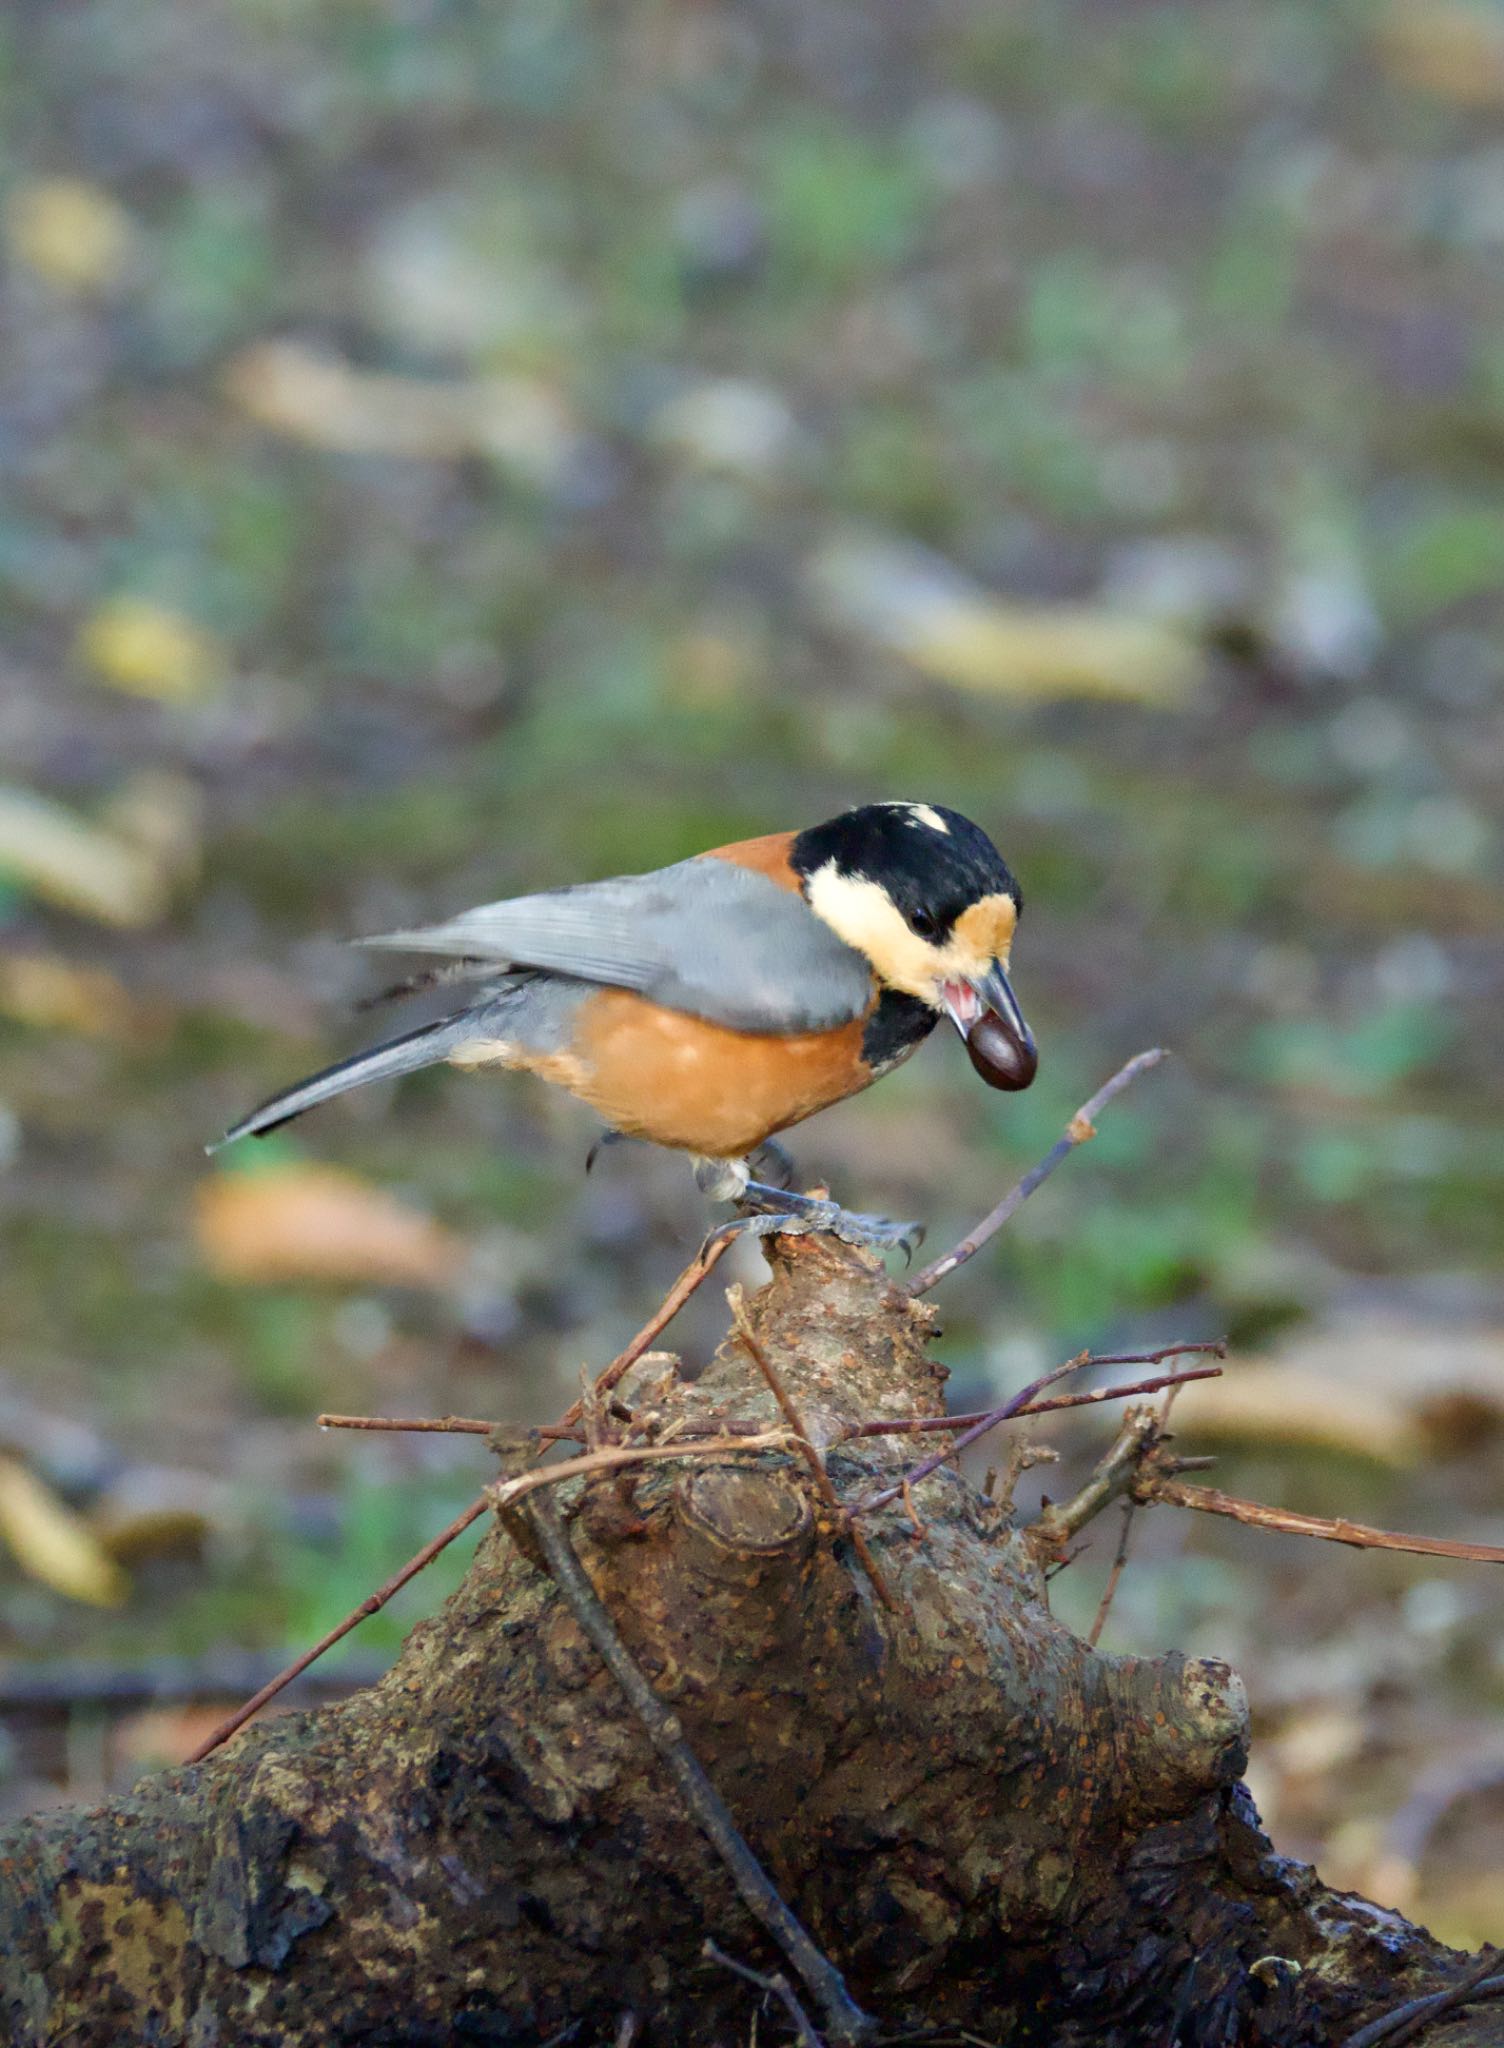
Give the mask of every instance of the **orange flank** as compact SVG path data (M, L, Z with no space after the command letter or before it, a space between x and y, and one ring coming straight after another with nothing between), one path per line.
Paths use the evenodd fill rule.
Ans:
M725 1159L743 1156L773 1134L861 1090L874 1078L862 1055L863 1019L827 1031L784 1036L744 1033L657 1005L626 991L606 989L583 1004L572 1048L584 1067L580 1080L566 1084L615 1128L665 1146Z

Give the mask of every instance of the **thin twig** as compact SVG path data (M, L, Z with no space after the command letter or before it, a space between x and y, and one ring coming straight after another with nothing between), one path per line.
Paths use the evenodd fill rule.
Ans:
M744 1904L777 1943L815 1999L833 2039L844 2046L870 2040L874 2022L855 2005L837 1968L824 1956L768 1878L742 1836L727 1806L686 1742L679 1718L660 1700L632 1658L578 1558L552 1496L541 1492L529 1504L528 1514L550 1574L579 1627L601 1656L667 1767L694 1820L725 1863Z
M763 1973L737 1961L722 1951L713 1940L707 1939L702 1948L703 1954L769 1995L777 1997L788 2012L801 2048L823 2048L820 2038L782 1972Z
M401 1433L459 1433L490 1436L505 1425L476 1418L403 1418L325 1413L315 1418L319 1428ZM1205 1367L1084 1393L1052 1397L1017 1412L1021 1417L1148 1394L1195 1380L1218 1377L1218 1367ZM983 1419L987 1411L972 1411L951 1415L866 1422L852 1425L840 1441L876 1436L960 1430ZM1094 1356L1087 1361L1087 1367L1109 1364L1152 1362L1189 1352L1225 1356L1222 1343L1179 1344L1156 1353ZM529 1432L541 1441L581 1440L579 1429L556 1423L537 1427ZM721 1433L758 1434L758 1425L732 1419L725 1422ZM692 1439L696 1433L690 1428L685 1436Z
M1044 1414L1145 1395L1193 1382L1222 1376L1220 1367L1203 1367L1180 1373L1156 1376L1143 1381L1106 1387L1078 1394L1050 1396L1014 1411L1008 1420L1025 1420ZM986 1420L990 1411L970 1411L954 1415L855 1424L841 1441L887 1435L926 1434L958 1430Z
M499 1425L479 1419L450 1416L438 1418L394 1418L375 1416L320 1413L316 1418L316 1426L322 1429L335 1429L421 1433L463 1433L490 1435Z
M1051 1396L1014 1410L1009 1419L1019 1419L1048 1412L1090 1405L1152 1393L1191 1382L1221 1376L1218 1365L1189 1369L1122 1386L1105 1387L1078 1394ZM961 1430L985 1421L996 1411L972 1411L943 1416L871 1421L853 1425L843 1440L874 1436ZM1221 1345L1199 1344L1173 1347L1145 1358L1145 1362L1186 1352L1210 1352L1219 1357L1225 1355ZM1081 1364L1082 1371L1106 1363L1140 1362L1134 1359L1090 1357Z
M221 1722L185 1761L200 1763L337 1642L385 1604L492 1505L492 1489L487 1491L375 1592L365 1598L350 1614ZM598 1377L594 1390L603 1397L643 1353L714 1268L730 1240L715 1240L683 1271L649 1321ZM443 1431L491 1435L496 1425L470 1418L396 1419L320 1415L322 1427ZM583 1411L578 1401L557 1424L544 1426L533 1433L542 1441L574 1437ZM557 1467L538 1483L548 1484L562 1475Z
M401 1433L461 1433L488 1436L503 1426L495 1421L451 1415L437 1418L405 1418L327 1413L315 1417L318 1428ZM1116 1389L1106 1389L1044 1401L1021 1413L1037 1413L1154 1391L1192 1379L1216 1376L1213 1369L1200 1369ZM1171 1357L1194 1354L1226 1357L1226 1339L1176 1344L1152 1352L1093 1354L1087 1362L1090 1367L1131 1364L1158 1364ZM982 1418L983 1410L953 1416L855 1424L848 1437L962 1428ZM541 1441L579 1440L579 1429L562 1422L537 1427L533 1432Z
M997 1408L987 1412L972 1426L963 1430L954 1442L912 1467L896 1482L869 1495L850 1510L852 1517L872 1512L902 1496L905 1488L914 1486L954 1458L994 1427L1022 1413L1043 1389L1070 1373L1081 1369L1089 1360L1089 1354L1084 1352L1035 1380Z
M1133 1489L1141 1504L1161 1503L1221 1515L1252 1526L1346 1544L1353 1547L1382 1549L1472 1562L1504 1564L1504 1548L1385 1530L1338 1518L1326 1518L1273 1507L1152 1472L1143 1474Z
M909 1295L922 1296L977 1252L998 1232L1073 1149L1096 1135L1095 1119L1104 1107L1136 1078L1168 1057L1164 1048L1152 1048L1133 1057L1078 1110L1050 1152L1019 1181L979 1225L948 1252L922 1269L907 1286Z
M1086 1639L1089 1646L1095 1648L1100 1640L1118 1585L1127 1561L1130 1535L1137 1504L1131 1497L1125 1503L1118 1546L1096 1614Z
M487 1492L491 1502L499 1509L511 1507L528 1494L584 1474L667 1460L754 1453L789 1447L789 1431L775 1430L753 1436L687 1437L668 1444L633 1446L609 1446L546 1466L535 1467L515 1477L494 1482Z
M1504 1995L1504 1974L1493 1974L1501 1956L1498 1948L1486 1946L1451 1987L1410 2000L1373 2019L1348 2038L1341 2048L1396 2048L1415 2039L1434 2020L1470 2002Z
M358 1624L385 1606L393 1596L489 1509L489 1493L483 1493L397 1572L317 1642L261 1688L216 1727L184 1760L190 1764L201 1762L249 1721L259 1710Z
M728 1248L731 1239L713 1239L682 1272L669 1290L659 1307L623 1350L604 1369L596 1379L595 1390L600 1396L608 1393L647 1350L709 1275ZM577 1400L554 1427L560 1433L571 1430L581 1421L582 1403Z
M737 1335L763 1377L798 1444L824 1501L849 1535L853 1549L884 1606L892 1613L900 1608L862 1531L856 1528L837 1493L820 1454L810 1438L799 1412L766 1350L751 1327L740 1288L730 1289L729 1298Z

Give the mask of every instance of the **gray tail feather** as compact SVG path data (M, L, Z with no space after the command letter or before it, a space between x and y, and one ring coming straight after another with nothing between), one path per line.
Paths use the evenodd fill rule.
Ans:
M470 1011L445 1017L338 1062L270 1098L230 1128L221 1139L205 1148L211 1154L242 1137L268 1134L318 1104L368 1082L400 1076L445 1060L454 1048L476 1032Z

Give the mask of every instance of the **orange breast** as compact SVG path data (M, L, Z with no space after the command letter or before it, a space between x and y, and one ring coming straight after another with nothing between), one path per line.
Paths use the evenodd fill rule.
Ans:
M720 1157L740 1157L773 1134L864 1088L873 1077L861 1055L863 1024L861 1019L832 1031L783 1037L738 1032L652 1003L627 991L605 990L583 1003L571 1050L579 1063L579 1075L565 1083L615 1128L665 1146Z

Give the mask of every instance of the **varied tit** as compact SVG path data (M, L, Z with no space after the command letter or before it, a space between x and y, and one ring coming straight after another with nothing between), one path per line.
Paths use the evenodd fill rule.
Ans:
M1017 883L987 835L962 815L936 804L897 802L863 805L815 827L730 844L650 873L581 884L477 907L444 923L362 941L372 947L447 957L441 977L470 983L468 999L450 1014L330 1067L270 1100L233 1127L222 1142L265 1133L349 1088L434 1065L527 1070L583 1099L616 1133L694 1154L703 1191L739 1203L745 1213L725 1231L831 1230L855 1243L909 1243L919 1226L851 1215L831 1203L752 1180L748 1160L788 1127L864 1089L911 1055L943 1016L955 1023L981 1076L999 1089L1029 1086L1038 1058L1006 973L1022 900Z

